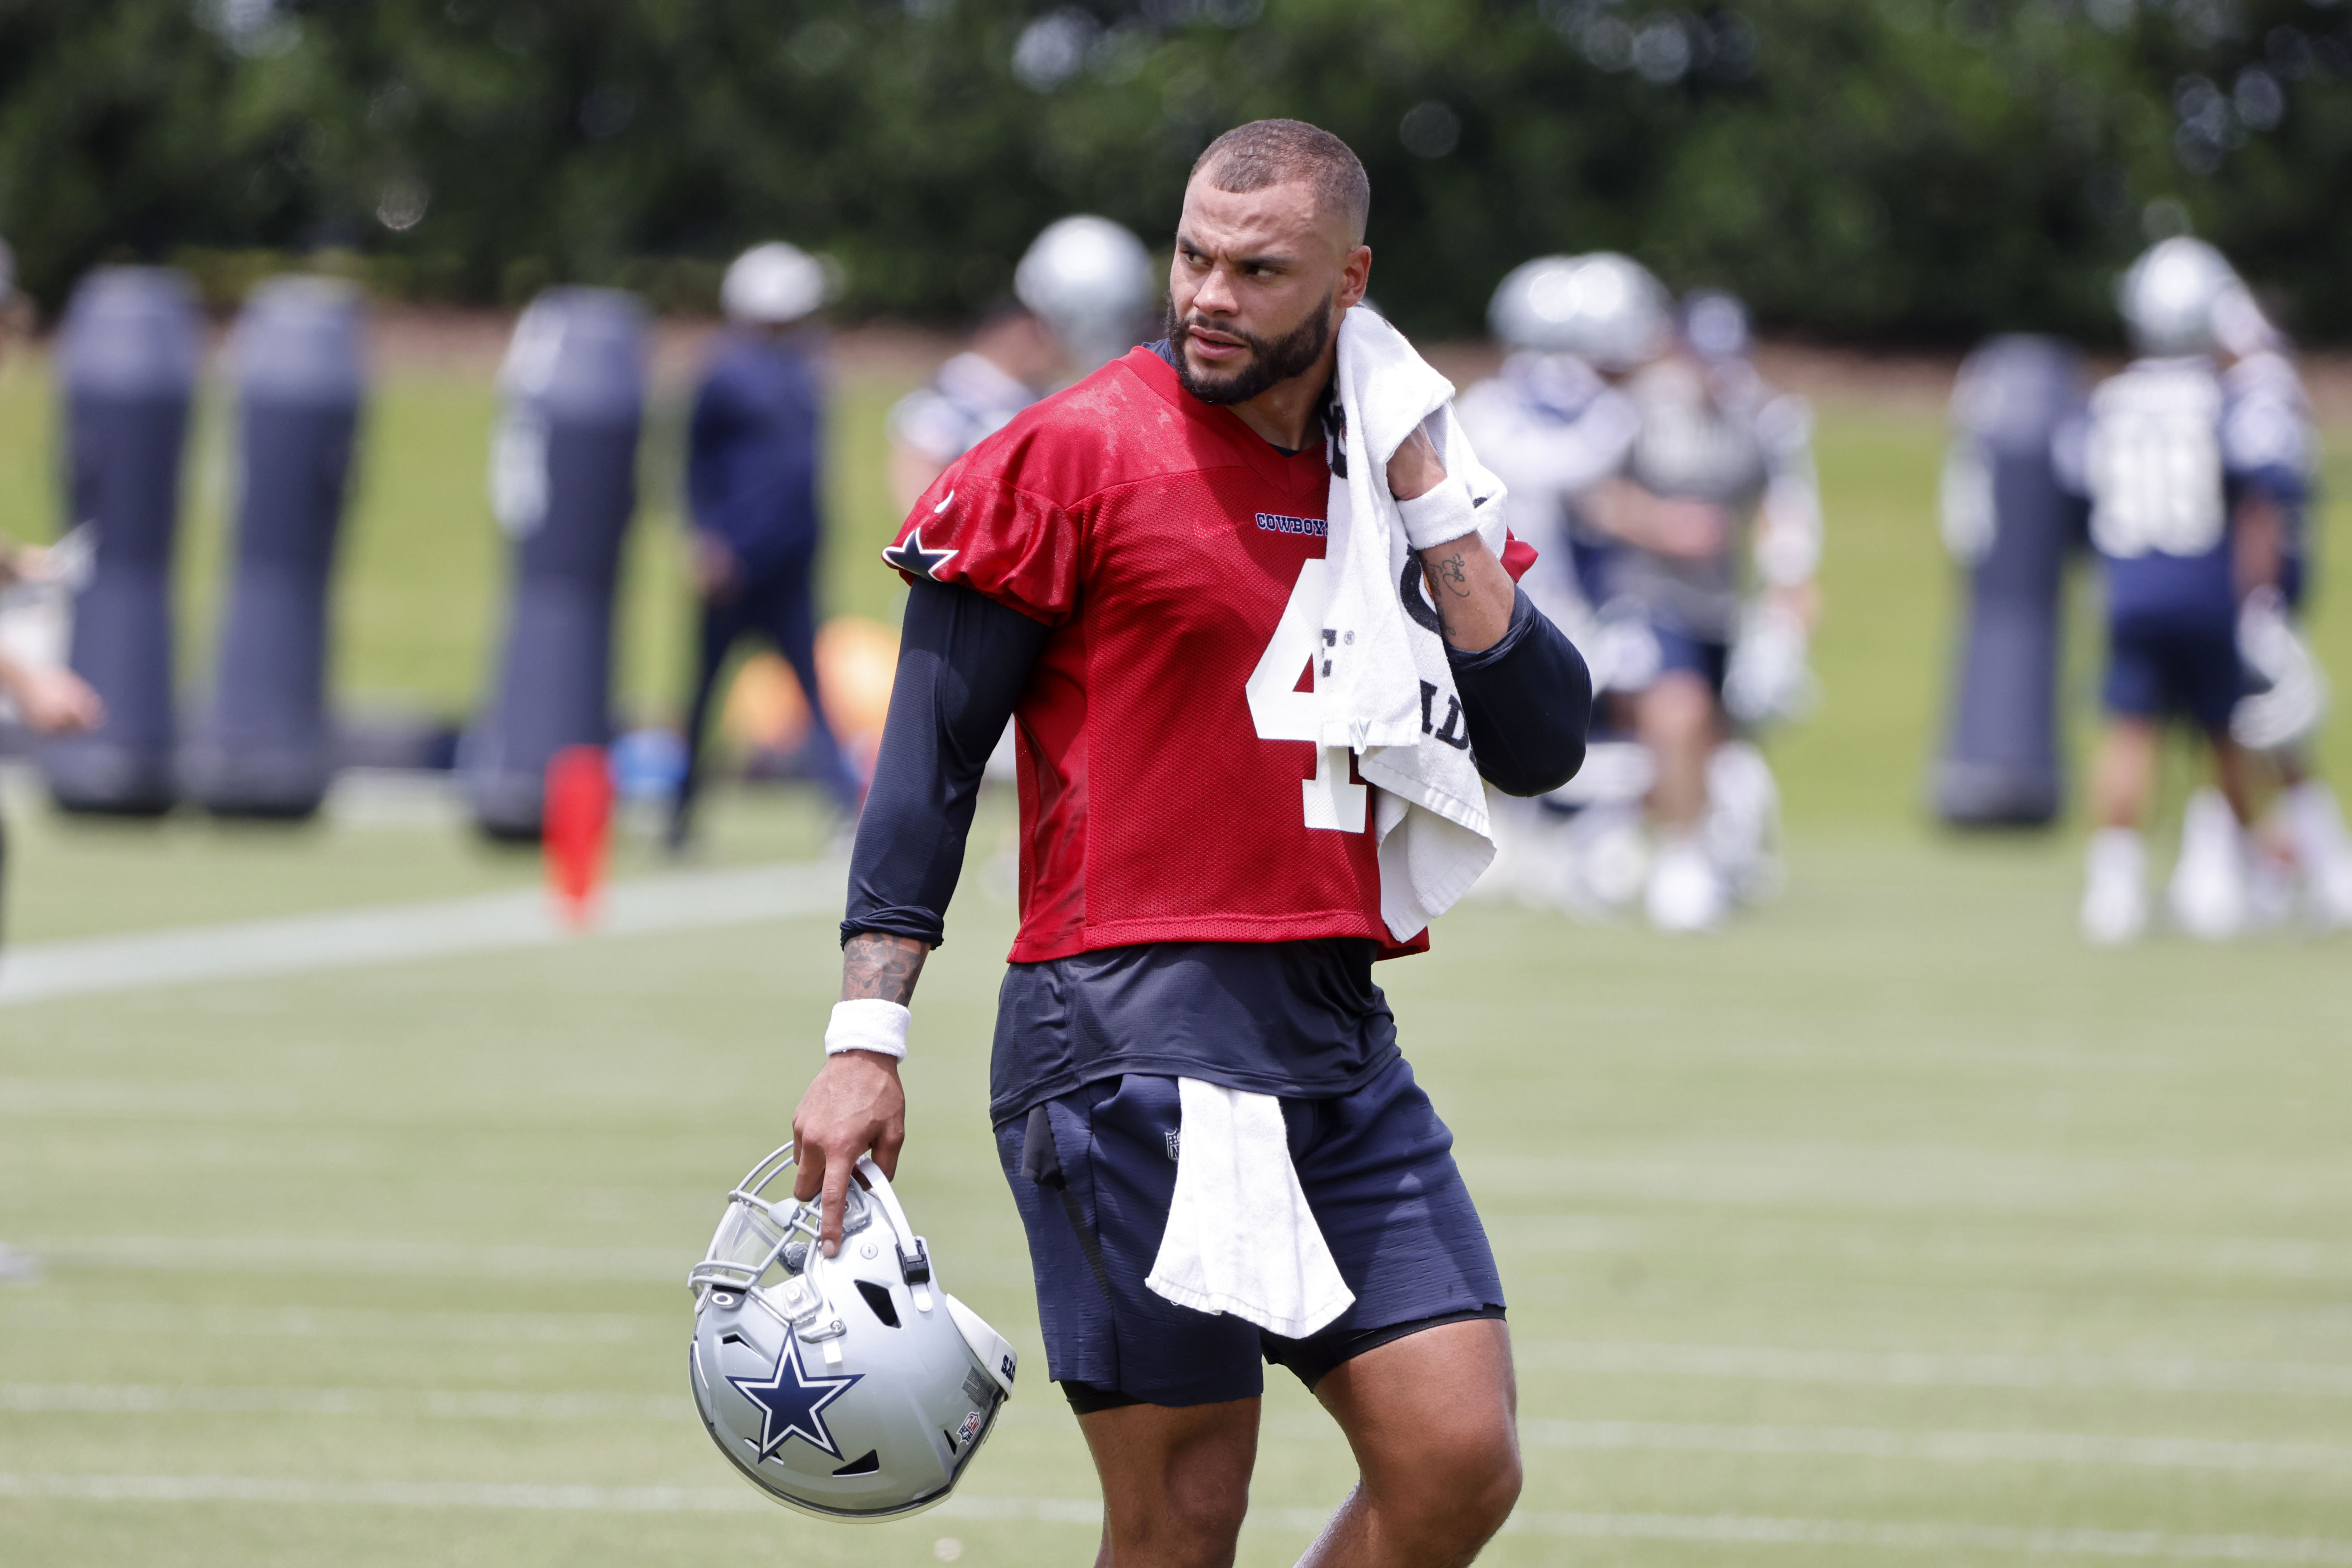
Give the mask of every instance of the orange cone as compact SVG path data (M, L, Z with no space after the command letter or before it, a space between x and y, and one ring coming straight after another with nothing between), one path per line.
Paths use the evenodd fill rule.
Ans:
M551 888L562 920L574 930L585 929L593 921L594 901L600 887L614 795L605 752L599 746L574 746L559 751L550 763L546 777L542 843Z

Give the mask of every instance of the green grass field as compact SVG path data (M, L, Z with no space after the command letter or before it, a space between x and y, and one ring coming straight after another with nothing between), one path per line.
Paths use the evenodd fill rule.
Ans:
M1442 922L1433 953L1384 972L1415 1067L1448 1117L1502 1261L1520 1363L1528 1480L1518 1520L1484 1560L1507 1564L1952 1564L2128 1559L2352 1563L2351 941L2281 936L2220 950L2165 938L2112 955L2078 945L2074 841L1941 837L1916 810L1940 697L1949 588L1929 512L1941 427L1924 414L1842 405L1823 409L1822 461L1832 521L1822 714L1775 748L1792 824L1787 897L1716 941L1679 942L1479 905ZM0 1564L229 1564L1077 1563L1092 1556L1091 1477L1069 1413L1045 1381L1024 1253L981 1114L993 993L1013 916L974 868L919 1005L904 1189L952 1288L1024 1350L1024 1389L950 1510L889 1527L821 1526L761 1503L712 1453L686 1398L684 1284L730 1182L783 1133L838 979L831 914L521 950L0 1007L0 1237L47 1258L41 1282L0 1287ZM61 824L14 794L10 937L27 943L471 895L531 884L532 864L484 852L429 811L356 812L295 832ZM479 683L498 568L481 495L486 389L418 374L384 389L342 589L344 691L461 711ZM1352 1474L1347 1451L1305 1395L1275 1373L1244 1563L1290 1562ZM887 615L890 580L859 564L888 519L873 479L888 384L851 382L836 429L845 473L837 604ZM627 700L662 713L678 674L670 514L651 505L632 561ZM0 372L0 522L47 532L44 385L26 360ZM825 827L803 797L738 794L716 803L709 862L728 867L813 856ZM188 637L199 647L220 530L198 468ZM2323 613L2318 633L2340 678L2352 679L2352 616ZM656 864L635 838L618 851L625 878Z

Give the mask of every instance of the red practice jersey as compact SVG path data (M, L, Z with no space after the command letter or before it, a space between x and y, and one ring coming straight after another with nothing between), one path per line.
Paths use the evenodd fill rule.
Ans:
M1193 399L1155 352L1139 347L1066 391L1032 406L947 469L917 505L886 559L903 573L970 587L1055 629L1016 707L1022 921L1011 960L1036 962L1100 948L1156 942L1271 942L1337 937L1370 938L1388 955L1426 947L1393 942L1381 917L1376 844L1348 752L1284 736L1284 694L1312 690L1313 614L1284 618L1307 563L1324 557L1329 473L1322 439L1287 458L1226 409Z

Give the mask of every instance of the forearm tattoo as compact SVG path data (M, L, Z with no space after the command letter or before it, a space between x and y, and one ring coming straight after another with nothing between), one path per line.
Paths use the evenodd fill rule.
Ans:
M852 937L845 946L841 1000L877 998L902 1005L908 1005L929 951L928 945L913 938L877 932L863 932Z
M1422 557L1424 576L1429 585L1432 606L1438 617L1440 635L1451 643L1459 634L1456 621L1449 612L1448 598L1466 598L1471 592L1465 558L1459 552L1442 558L1427 553Z

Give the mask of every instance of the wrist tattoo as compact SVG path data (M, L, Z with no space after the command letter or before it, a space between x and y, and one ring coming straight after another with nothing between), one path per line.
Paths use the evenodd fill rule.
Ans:
M1458 597L1467 597L1472 591L1466 570L1466 560L1458 552L1435 562L1433 568L1435 576L1447 590Z
M916 939L878 932L864 932L852 937L844 949L842 1001L876 998L905 1005L909 1002L929 949Z

